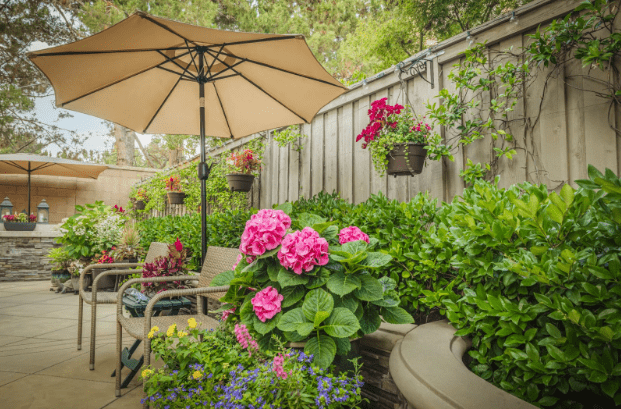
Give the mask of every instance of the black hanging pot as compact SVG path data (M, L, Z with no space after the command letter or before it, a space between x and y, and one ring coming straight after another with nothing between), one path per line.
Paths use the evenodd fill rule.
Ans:
M4 222L4 227L6 231L32 231L34 230L36 226L36 222Z
M234 173L225 175L229 185L231 191L236 192L246 192L250 191L253 183L255 176L251 174L239 173Z
M167 192L168 200L169 204L179 205L184 203L184 198L185 200L186 194L183 192Z
M144 210L146 206L146 205L145 201L141 200L137 200L139 201L136 201L134 206L136 210Z
M407 143L405 144L395 144L393 149L387 156L388 161L387 174L396 176L399 175L409 175L420 174L422 172L427 154L424 144Z

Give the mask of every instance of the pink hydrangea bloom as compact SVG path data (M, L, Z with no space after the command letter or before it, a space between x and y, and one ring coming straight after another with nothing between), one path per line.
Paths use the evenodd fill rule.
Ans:
M284 357L283 355L279 353L274 358L272 365L272 369L276 374L279 378L286 379L288 379L287 378L289 374L288 373L284 371L283 367L284 361Z
M339 233L339 242L341 245L348 242L360 240L364 241L369 244L369 236L363 232L356 226L350 226L342 229Z
M277 255L281 265L286 268L291 269L297 274L302 274L303 271L309 272L313 269L315 265L324 265L328 263L328 250L329 246L326 240L310 227L305 227L303 230L294 232L287 235L282 242L282 246Z
M250 356L252 355L252 351L258 351L259 349L257 342L255 341L249 333L247 327L243 324L235 324L235 332L237 339L240 344L244 349L248 349Z
M259 319L263 322L274 317L277 313L281 311L281 303L284 297L283 295L279 294L275 288L269 286L258 292L251 301L255 313Z
M240 252L248 256L259 256L263 254L268 250L272 250L279 246L286 231L291 226L291 219L281 210L264 209L253 215L247 223L241 238Z
M226 321L229 316L235 312L236 308L237 307L234 307L228 310L223 311L222 314L221 321Z

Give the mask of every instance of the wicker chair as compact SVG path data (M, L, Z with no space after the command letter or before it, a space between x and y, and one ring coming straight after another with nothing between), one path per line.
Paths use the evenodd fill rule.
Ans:
M233 248L225 248L212 246L208 248L199 279L199 284L197 288L164 291L155 295L149 302L146 308L144 317L125 317L122 312L122 296L126 288L136 283L172 281L187 279L187 276L179 276L133 279L125 283L120 289L117 296L117 320L116 397L121 396L121 374L122 334L124 328L132 337L144 341L144 366L150 365L151 341L147 336L153 325L165 330L157 334L164 337L166 328L175 323L178 328L186 328L189 318L195 318L201 325L201 329L214 329L218 326L218 322L209 316L203 310L202 296L217 300L224 296L229 286L209 287L213 278L222 272L230 269L235 263L240 250ZM184 296L197 295L198 315L153 316L153 305L163 298ZM147 402L144 407L149 407Z
M129 270L129 268L142 267L144 263L115 263L113 268L125 268L122 270L108 270L101 273L93 280L92 287L92 292L86 292L83 284L85 275L95 269L108 269L112 266L109 264L97 264L87 266L81 274L79 284L79 306L78 329L77 349L81 351L82 343L82 328L84 301L91 306L91 327L90 350L90 362L89 366L90 370L94 370L95 358L96 315L96 310L97 304L113 304L117 302L117 292L97 292L97 287L98 283L103 277L111 275L126 275L138 273L136 270ZM145 262L152 263L158 256L166 256L168 253L168 245L164 243L152 242L145 258Z

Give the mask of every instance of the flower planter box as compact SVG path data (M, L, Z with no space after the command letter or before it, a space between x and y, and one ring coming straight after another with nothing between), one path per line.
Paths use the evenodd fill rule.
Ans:
M247 192L251 190L252 186L255 176L251 174L237 173L233 173L225 175L232 192Z
M396 176L399 175L413 175L422 173L427 153L426 149L424 149L425 144L406 143L408 144L396 144L394 148L387 156L388 161L387 174Z
M187 195L183 192L167 192L168 202L170 204L174 204L176 205L183 204L186 196Z
M137 210L144 210L146 206L146 203L144 201L140 200L139 200L135 202L134 208Z
M36 224L36 222L31 222L33 223L27 222L28 223L18 222L4 222L4 227L6 231L31 231L35 230Z

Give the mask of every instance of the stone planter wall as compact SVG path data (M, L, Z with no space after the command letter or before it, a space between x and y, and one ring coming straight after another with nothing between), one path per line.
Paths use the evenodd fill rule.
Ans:
M61 246L54 241L61 234L56 231L35 231L29 232L14 232L0 231L0 281L51 280L51 267L46 256L51 248Z

